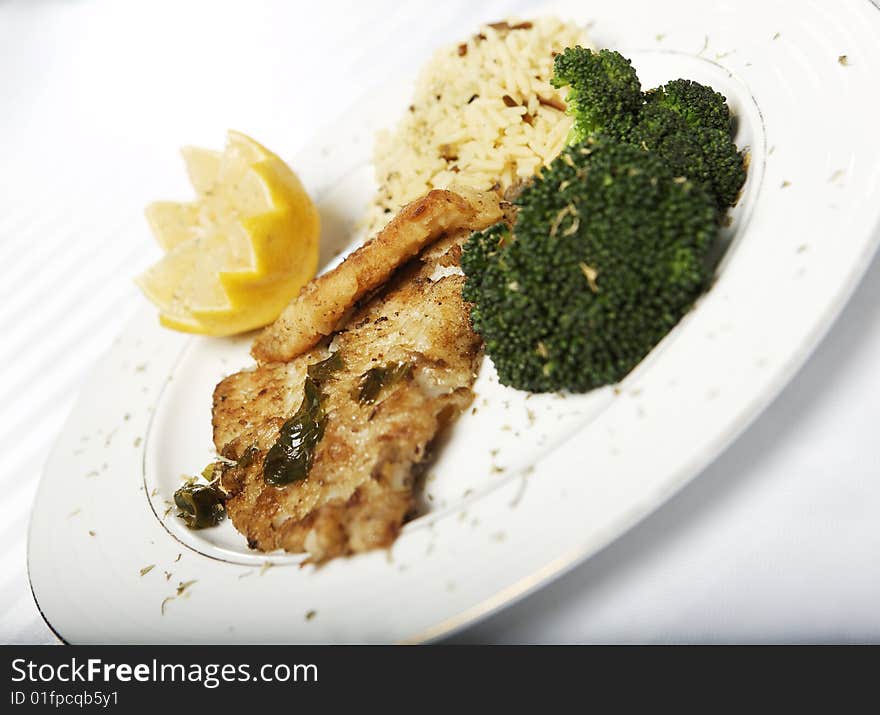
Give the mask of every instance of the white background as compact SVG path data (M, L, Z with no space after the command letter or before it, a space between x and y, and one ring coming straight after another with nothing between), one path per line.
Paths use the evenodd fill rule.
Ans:
M149 200L188 196L177 148L186 143L220 148L226 128L242 129L287 158L296 154L321 127L402 67L425 61L433 47L469 35L479 21L529 15L533 2L146 2L86 0L0 1L0 357L0 544L0 643L56 642L33 605L26 576L26 536L30 506L45 456L69 411L84 375L142 301L130 279L158 255L140 212ZM784 393L725 454L666 506L593 559L535 595L455 637L459 642L880 641L880 459L877 442L880 404L880 261L875 260L838 323Z

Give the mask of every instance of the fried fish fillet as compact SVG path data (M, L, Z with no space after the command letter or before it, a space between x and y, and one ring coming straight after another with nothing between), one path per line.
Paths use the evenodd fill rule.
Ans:
M215 389L213 419L215 444L220 454L233 462L224 468L220 483L228 494L227 511L235 527L245 535L251 548L308 553L312 562L391 545L413 503L413 482L438 432L470 404L482 343L471 329L467 306L461 298L462 276L451 274L460 254L460 243L471 231L462 231L441 240L397 273L392 281L353 315L344 329L287 363L269 363L224 379ZM270 485L263 477L267 453L278 439L281 427L301 405L308 366L325 359L334 352L342 365L321 383L322 407L327 418L307 478L281 486ZM396 379L369 383L369 377L388 373L390 368ZM372 400L364 399L364 386L372 387Z
M309 283L282 313L279 318L255 338L251 353L259 363L288 361L309 349L340 326L353 305L386 282L395 270L441 236L457 229L481 230L502 219L502 203L496 193L460 192L433 190L406 206L377 236L350 255L339 266Z

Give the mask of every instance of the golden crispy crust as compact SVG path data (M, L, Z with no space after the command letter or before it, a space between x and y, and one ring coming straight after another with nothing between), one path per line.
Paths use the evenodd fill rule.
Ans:
M238 464L224 468L221 484L230 495L226 508L232 521L254 549L308 552L313 562L391 545L413 504L412 491L417 466L425 460L437 432L472 402L471 390L480 355L480 341L470 328L467 305L461 299L461 275L436 276L437 268L455 263L466 231L450 237L423 254L424 264L418 261L402 269L385 289L361 308L327 346L326 342L287 363L271 363L227 377L215 389L213 421L215 445L222 456ZM331 348L339 353L345 366L324 383L322 390L327 423L307 479L280 487L267 484L262 477L265 454L276 440L282 423L299 407L307 366L328 356ZM373 404L363 404L357 399L360 377L371 368L398 361L412 365L411 373L399 382L385 386Z
M288 361L310 348L339 327L355 304L387 281L398 266L414 257L420 250L447 232L457 229L480 230L502 219L502 209L497 194L472 192L458 193L445 190L433 190L407 206L374 238L359 248L334 269L310 282L285 309L277 320L258 335L252 347L252 354L259 363Z

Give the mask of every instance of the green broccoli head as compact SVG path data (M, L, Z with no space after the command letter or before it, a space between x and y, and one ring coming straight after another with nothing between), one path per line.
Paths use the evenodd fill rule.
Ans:
M486 275L490 265L494 264L510 239L511 233L510 227L503 223L498 223L480 232L473 233L468 241L466 250L462 254L461 260L462 270L469 276L476 277L472 280L467 278L462 289L462 295L465 300L475 303L479 300L481 282L478 277Z
M539 393L564 389L580 392L621 380L679 320L711 280L708 254L718 232L714 198L699 184L678 178L661 158L632 145L598 135L582 145L567 148L517 199L519 210L513 229L501 223L471 237L466 245L461 264L466 276L464 297L473 303L471 314L473 328L481 334L503 384Z
M667 162L674 173L705 184L715 196L719 208L723 209L735 202L746 177L743 155L738 151L731 135L732 119L724 97L713 89L688 80L676 80L646 94L646 103L628 136L629 141L658 154Z
M568 143L573 144L583 141L591 134L600 131L612 136L622 136L627 132L643 102L640 83L631 62L617 52L605 49L597 52L579 46L566 49L554 58L554 73L551 82L555 87L568 86L567 111L575 120L568 137Z
M732 118L724 95L705 85L687 79L677 79L645 93L646 104L663 106L674 111L685 119L689 126L696 128L716 129L730 134L732 129Z

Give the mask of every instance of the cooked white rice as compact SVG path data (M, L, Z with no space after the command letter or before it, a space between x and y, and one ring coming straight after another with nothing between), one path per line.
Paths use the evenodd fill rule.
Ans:
M529 177L560 152L572 122L564 113L564 93L550 85L554 54L574 45L591 46L583 28L551 18L542 18L529 22L508 21L483 27L466 42L439 50L420 73L412 105L393 132L379 132L373 157L379 189L366 219L371 232L380 229L400 207L433 188L463 186L483 190L499 185L503 190L519 178Z

